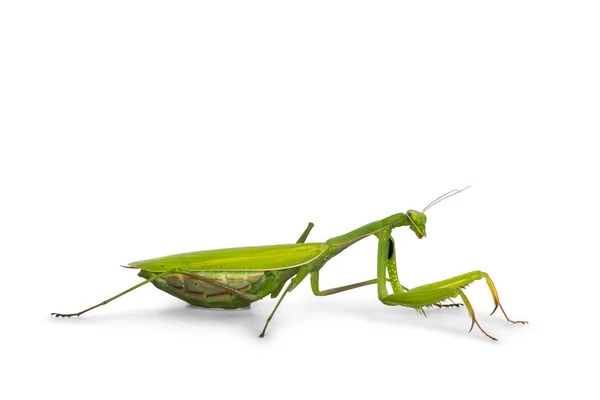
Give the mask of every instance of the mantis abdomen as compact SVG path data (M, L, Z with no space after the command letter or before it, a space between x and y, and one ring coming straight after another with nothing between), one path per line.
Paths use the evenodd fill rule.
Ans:
M230 271L208 272L196 272L197 275L252 296L252 298L242 298L230 292L206 283L197 277L174 272L155 279L152 283L155 287L190 304L203 307L232 309L246 307L253 302L272 294L277 295L286 281L297 272L297 268L291 270L271 271ZM154 277L157 273L141 270L137 276L147 279Z

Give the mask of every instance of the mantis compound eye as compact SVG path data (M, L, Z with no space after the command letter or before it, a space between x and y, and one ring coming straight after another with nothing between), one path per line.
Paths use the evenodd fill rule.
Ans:
M425 224L427 219L424 213L413 210L409 210L406 214L410 224L409 226L412 231L416 234L419 239L426 237L426 231Z

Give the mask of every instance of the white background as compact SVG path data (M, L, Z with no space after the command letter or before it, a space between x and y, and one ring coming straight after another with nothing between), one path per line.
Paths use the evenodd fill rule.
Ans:
M0 8L0 115L2 307L2 387L8 398L110 399L115 398L405 398L542 398L548 395L589 398L597 391L593 366L597 360L597 304L599 203L597 169L600 95L599 10L596 2L520 1L488 2L304 1L120 2L3 2ZM313 297L307 280L284 300L264 340L256 338L276 301L266 298L246 310L220 311L190 307L148 285L79 319L51 319L50 312L76 312L139 282L134 271L117 267L135 260L194 250L294 242L310 220L317 223L309 241L320 241L409 208L420 209L441 193L470 184L474 187L428 211L428 238L420 241L406 228L395 231L401 282L411 287L481 268L493 277L509 317L531 321L527 326L511 326L499 312L489 317L493 302L483 281L466 289L482 326L499 339L497 343L472 330L465 310L430 310L426 319L410 309L383 306L373 286L325 298ZM325 288L376 277L376 240L369 237L330 262L322 271Z

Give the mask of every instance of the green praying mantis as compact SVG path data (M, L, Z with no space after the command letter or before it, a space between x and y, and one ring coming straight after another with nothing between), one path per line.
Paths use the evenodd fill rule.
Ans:
M193 305L205 307L232 309L244 307L269 295L274 298L280 294L285 285L289 281L266 322L259 337L264 337L267 328L285 296L295 288L309 275L313 293L317 296L327 296L376 283L379 300L385 305L410 307L423 314L426 307L452 307L465 306L471 319L471 332L475 324L489 339L497 340L481 327L475 316L474 310L463 290L468 284L480 279L485 279L493 298L495 306L492 315L499 307L508 322L522 324L527 321L514 321L509 318L501 305L495 285L487 273L480 271L473 271L444 280L409 289L400 284L397 272L395 243L392 237L392 229L407 225L419 239L426 237L426 211L434 205L467 189L455 189L437 198L426 206L422 211L408 210L368 224L343 235L332 238L323 243L304 243L315 224L310 223L295 244L234 248L193 252L133 262L123 267L141 270L138 274L144 281L98 304L74 314L52 313L56 317L66 317L79 316L93 309L106 304L148 283L152 283L157 288ZM330 259L360 240L373 234L378 240L377 263L377 278L344 286L324 290L320 289L319 272ZM463 303L455 303L451 300L459 297ZM393 292L388 293L388 282ZM444 304L448 300L452 303Z

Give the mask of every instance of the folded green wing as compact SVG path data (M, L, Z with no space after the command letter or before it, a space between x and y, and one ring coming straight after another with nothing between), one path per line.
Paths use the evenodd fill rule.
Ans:
M309 243L307 244L296 244L250 247L211 250L178 254L164 257L133 262L127 265L132 268L138 268L153 272L162 272L177 268L193 271L242 271L247 270L260 271L277 270L304 265L308 263L324 253L328 246L323 243Z

